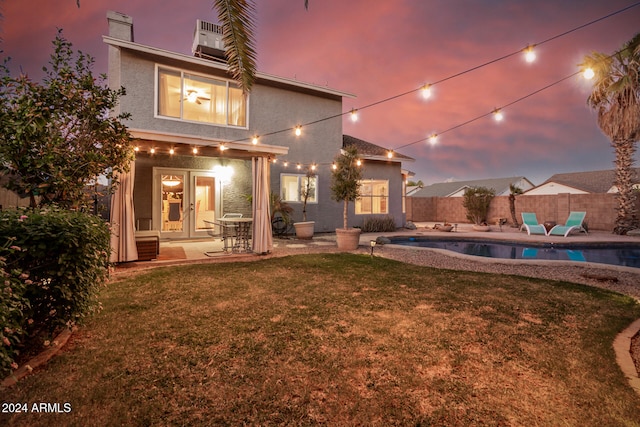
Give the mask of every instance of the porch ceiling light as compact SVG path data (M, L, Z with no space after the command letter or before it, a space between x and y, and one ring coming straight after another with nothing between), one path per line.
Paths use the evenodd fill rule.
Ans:
M168 178L162 180L162 184L165 186L170 187L175 187L181 184L182 181L176 176L168 176Z

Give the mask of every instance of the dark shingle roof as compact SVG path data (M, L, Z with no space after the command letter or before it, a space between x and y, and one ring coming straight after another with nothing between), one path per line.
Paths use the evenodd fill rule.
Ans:
M386 158L389 150L358 138L353 137L349 135L343 135L343 148L351 146L355 146L359 154L363 156L370 156ZM394 151L394 160L414 161L414 159Z
M519 176L517 177L498 178L478 180L461 181L437 183L427 186L411 195L414 197L447 197L465 188L476 187L484 187L495 190L496 194L501 194L508 193L510 184L516 184L523 180L527 180L525 177Z
M541 186L551 182L557 183L571 187L591 193L606 193L614 185L615 177L615 170L601 170L599 171L593 171L555 174L541 184ZM635 175L634 183L640 183L640 168L631 168L635 171Z

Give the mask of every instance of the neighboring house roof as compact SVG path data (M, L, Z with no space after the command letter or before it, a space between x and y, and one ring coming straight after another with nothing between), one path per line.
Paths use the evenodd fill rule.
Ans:
M571 192L571 189L575 189L576 192L595 193L604 193L611 192L614 186L615 176L615 170L605 170L581 172L555 174L538 186L533 189L530 193L538 192L550 189L555 186L564 189L560 192ZM640 184L640 168L632 168L635 173L634 184Z
M465 189L473 187L484 187L495 190L496 195L502 195L509 194L509 188L510 184L516 185L525 190L534 186L526 177L518 176L520 177L513 177L475 180L437 183L426 186L411 195L413 197L449 197L462 196Z
M351 146L355 146L359 155L365 159L389 161L394 162L413 162L415 159L397 152L393 151L393 157L389 158L388 154L390 150L349 135L343 135L343 148Z

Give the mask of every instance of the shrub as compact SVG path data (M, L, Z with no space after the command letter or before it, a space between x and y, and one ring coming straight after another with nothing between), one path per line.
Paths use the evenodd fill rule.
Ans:
M466 215L467 219L473 223L478 225L486 223L490 204L495 195L495 191L493 189L489 189L485 187L472 187L465 190L463 197L463 205L467 211Z
M0 247L0 378L4 377L12 368L18 368L14 361L19 352L18 347L21 343L21 339L25 332L22 325L28 322L25 316L29 309L29 302L24 296L25 286L30 282L27 275L18 269L9 270L6 263L7 257L22 249L12 244L12 240L8 242Z
M392 232L396 230L395 221L393 215L389 215L385 216L371 217L366 218L363 222L362 228L362 232Z
M28 304L20 306L20 301L8 300L7 304L12 304L16 315L18 305L22 309L21 326L32 346L36 338L53 333L61 327L69 327L79 322L98 306L96 297L99 287L107 280L109 263L110 235L107 224L97 216L50 207L42 210L9 210L0 212L0 241L12 241L13 251L6 253L4 274L24 279L23 297L28 300ZM18 283L11 278L12 287Z

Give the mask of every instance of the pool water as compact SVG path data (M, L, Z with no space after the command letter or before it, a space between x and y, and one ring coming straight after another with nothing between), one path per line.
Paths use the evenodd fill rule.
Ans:
M636 268L640 268L640 244L615 243L573 244L562 243L554 244L547 243L543 244L475 239L465 239L426 237L405 237L390 237L391 244L442 249L468 255L505 259L544 260L555 260L599 263Z

